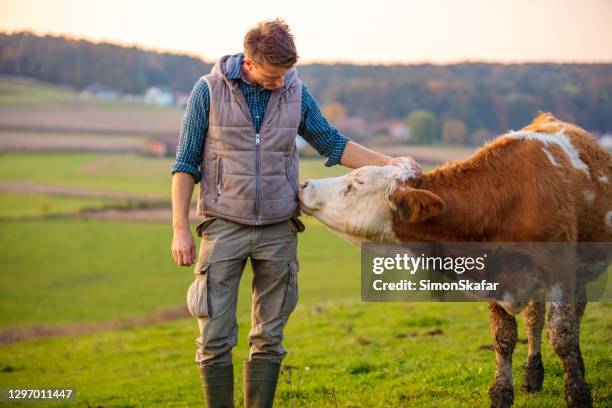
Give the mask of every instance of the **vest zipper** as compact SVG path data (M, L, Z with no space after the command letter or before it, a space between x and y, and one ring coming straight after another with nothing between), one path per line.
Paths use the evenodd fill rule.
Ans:
M222 160L219 156L217 163L217 185L216 183L217 195L214 201L218 200L219 196L221 195L222 181L222 175L223 167Z
M256 194L255 201L255 224L258 225L260 224L259 214L260 198L260 134L256 132L255 137L256 163L256 177L255 196Z

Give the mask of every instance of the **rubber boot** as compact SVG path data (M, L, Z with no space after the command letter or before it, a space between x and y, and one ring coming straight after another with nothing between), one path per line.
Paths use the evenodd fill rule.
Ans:
M276 362L260 361L244 361L244 402L246 408L272 408L280 370L281 364Z
M208 408L234 408L234 388L233 365L199 365L200 376L205 400Z

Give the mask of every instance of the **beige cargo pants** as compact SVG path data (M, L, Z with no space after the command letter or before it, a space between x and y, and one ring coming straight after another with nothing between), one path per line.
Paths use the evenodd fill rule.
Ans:
M187 291L187 303L189 311L198 321L200 335L196 339L197 348L195 358L196 363L203 365L232 364L232 348L236 345L238 328L236 313L239 285L248 258L250 258L253 271L251 329L248 335L250 350L249 360L262 360L279 362L286 356L286 350L282 347L283 331L289 316L296 306L298 298L298 286L297 233L304 228L299 220L293 219L266 226L250 226L215 217L208 217L198 227L198 235L202 237L195 271L195 278Z

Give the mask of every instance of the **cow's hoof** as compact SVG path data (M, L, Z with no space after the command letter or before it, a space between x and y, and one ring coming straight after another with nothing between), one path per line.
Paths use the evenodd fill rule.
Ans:
M565 398L568 408L592 408L593 406L590 387L583 381L578 382L571 382L573 383L566 382L565 387Z
M512 387L503 386L494 384L489 390L489 394L491 402L490 408L507 408L513 405L514 396L514 392Z
M528 357L524 367L525 370L521 387L521 391L524 393L536 393L542 390L544 375L544 369L541 354L538 353Z

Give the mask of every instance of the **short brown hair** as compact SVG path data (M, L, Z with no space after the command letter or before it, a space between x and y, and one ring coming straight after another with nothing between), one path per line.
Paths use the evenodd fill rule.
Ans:
M288 25L282 19L278 18L274 20L260 22L247 32L244 38L244 52L247 57L256 63L260 64L264 63L285 68L291 68L296 64L298 57L293 36Z

